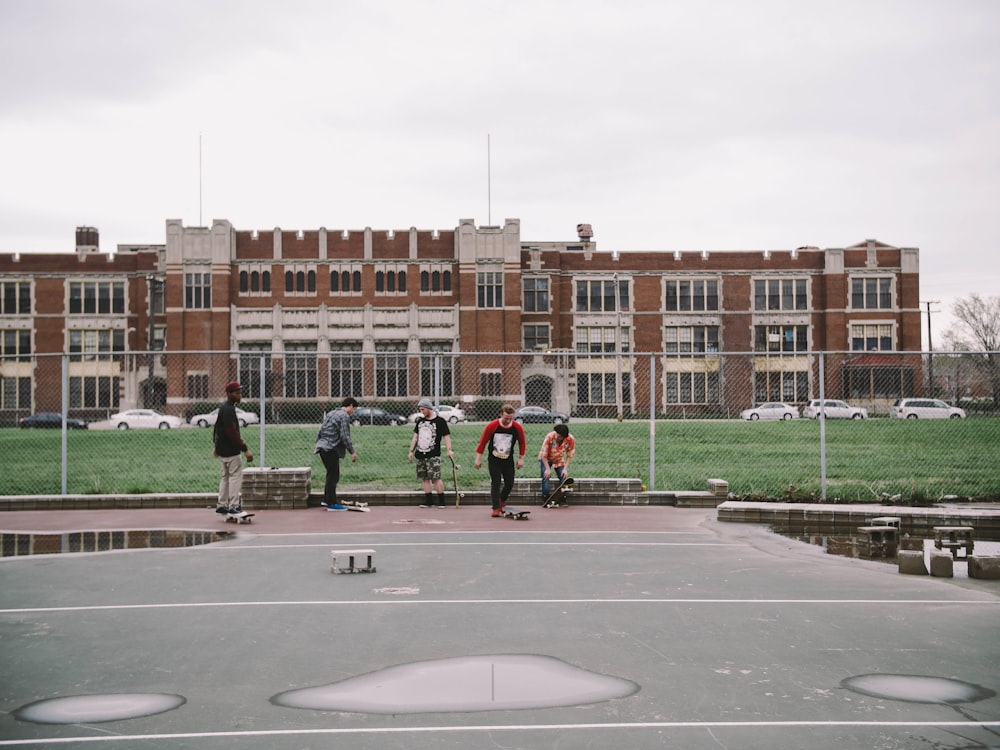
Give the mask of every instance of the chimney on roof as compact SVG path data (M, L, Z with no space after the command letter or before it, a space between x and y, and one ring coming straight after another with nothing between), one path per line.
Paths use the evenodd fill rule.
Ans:
M591 224L581 223L577 225L577 232L579 240L586 243L592 242L593 236L593 230Z
M99 252L99 233L98 228L81 226L76 228L76 251L79 255Z

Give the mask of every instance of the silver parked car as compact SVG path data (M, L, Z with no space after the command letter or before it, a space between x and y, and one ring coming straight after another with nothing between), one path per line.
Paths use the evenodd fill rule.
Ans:
M216 408L210 412L193 416L188 420L190 424L200 427L205 427L214 426L217 420L219 408ZM237 418L241 427L245 427L250 424L258 424L260 420L256 413L243 410L238 407L235 408Z
M896 401L890 409L890 417L912 419L924 418L951 419L966 418L966 412L961 408L953 407L938 399L916 398L904 398Z
M179 417L163 414L151 409L132 409L112 415L109 420L112 427L120 430L137 429L164 429L179 428L184 423Z
M827 399L812 399L802 407L801 415L805 418L819 418L821 414L828 419L866 419L869 415L865 408L852 406L841 400Z
M799 413L795 407L783 402L766 402L755 407L744 410L740 413L741 419L750 421L769 420L791 420L799 417Z

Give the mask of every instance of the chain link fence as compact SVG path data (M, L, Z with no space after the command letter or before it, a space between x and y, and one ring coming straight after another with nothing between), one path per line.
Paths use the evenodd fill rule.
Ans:
M776 340L767 352L723 354L697 350L696 342L676 342L677 351L664 354L564 350L509 353L473 353L341 350L325 353L303 346L277 351L200 352L124 352L0 358L0 444L0 495L213 492L218 484L209 428L228 380L243 383L244 436L262 466L312 468L315 486L324 469L312 449L322 414L350 395L361 402L353 434L361 460L344 468L342 489L416 489L419 485L406 458L417 400L424 396L465 413L448 413L464 489L480 489L487 479L469 470L482 428L507 403L540 408L523 418L529 444L522 476L537 477L537 449L555 421L568 421L578 445L572 473L577 477L640 478L648 490L701 490L709 477L726 479L734 496L855 502L932 501L949 497L1000 500L1000 352L797 352ZM18 429L23 419L48 412L87 422L88 429L64 429L58 416L54 429ZM831 399L866 411L866 419L839 419ZM807 418L813 399L828 399L826 418ZM931 419L946 412L935 399L964 410L965 418ZM899 399L917 399L913 409L899 419Z

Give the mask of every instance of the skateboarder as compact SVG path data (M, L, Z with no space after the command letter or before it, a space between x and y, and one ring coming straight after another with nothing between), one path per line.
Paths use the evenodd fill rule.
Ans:
M575 454L575 439L570 433L567 424L557 424L554 428L544 439L539 454L539 460L541 476L541 492L543 505L548 502L551 487L550 480L554 471L560 483L565 481L568 475L568 467Z
M325 414L317 436L315 452L319 454L326 470L323 504L328 511L345 511L347 507L337 502L337 486L340 476L340 459L350 454L352 462L356 462L358 458L353 446L350 433L350 419L358 403L353 397L343 398L341 407Z
M488 460L491 483L492 517L502 517L502 509L513 489L515 470L523 467L526 445L525 434L521 425L514 421L514 407L510 404L503 404L499 418L486 424L476 451L475 468L481 469L483 453L489 450ZM518 454L516 462L514 457L515 443Z
M444 486L441 473L441 445L443 441L449 458L454 458L449 427L446 420L434 412L431 401L427 398L419 400L418 407L420 415L416 420L407 460L411 463L416 459L416 476L422 480L424 495L424 499L419 507L432 507L445 508L444 493ZM436 491L437 495L436 501L432 495L432 490Z
M225 385L226 400L219 406L217 418L213 431L214 455L221 463L221 477L216 512L222 514L238 514L242 512L240 496L242 483L243 465L240 454L244 454L248 463L253 461L253 454L241 437L239 421L234 406L241 401L241 385L234 380Z

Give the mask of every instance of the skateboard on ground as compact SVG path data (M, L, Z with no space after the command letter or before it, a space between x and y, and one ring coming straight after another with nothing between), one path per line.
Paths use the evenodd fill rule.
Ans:
M529 520L528 517L531 511L523 509L516 508L509 506L504 506L501 511L503 517L518 520Z
M252 523L252 519L255 514L245 511L241 511L237 513L227 513L225 518L226 522L231 522L239 524L248 523L246 524Z
M455 506L459 507L461 498L465 495L459 491L457 472L458 467L453 457L449 456L450 461L451 461L453 477L455 489Z
M550 494L543 507L547 508L564 507L568 505L564 496L572 491L574 480L572 477L568 477L558 485L554 491Z
M351 501L347 501L343 503L348 511L363 512L371 512L367 502Z

